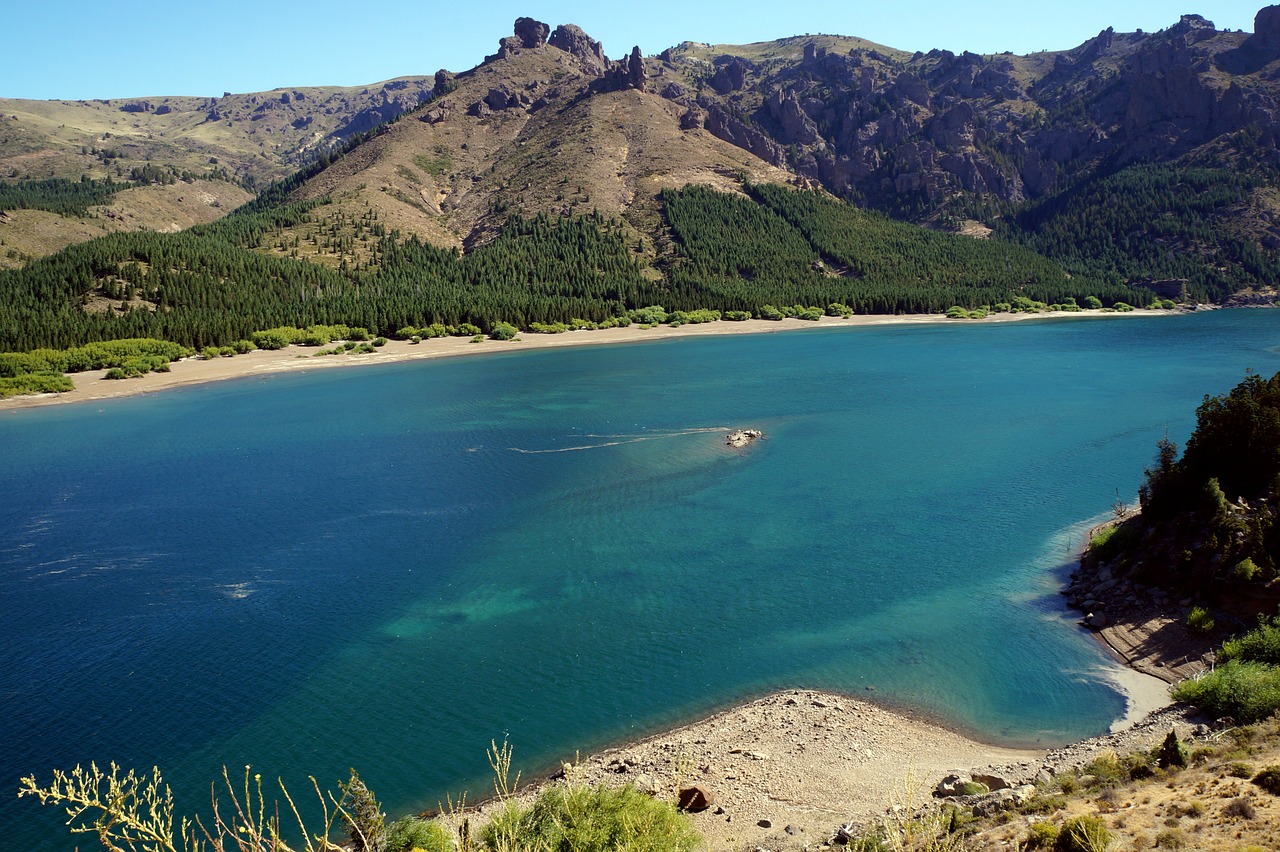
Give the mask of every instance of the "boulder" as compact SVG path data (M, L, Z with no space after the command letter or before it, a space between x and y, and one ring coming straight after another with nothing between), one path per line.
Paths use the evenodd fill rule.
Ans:
M1007 780L997 775L982 773L974 773L970 776L972 781L985 785L992 792L1008 789L1012 786Z
M689 787L681 789L678 794L677 805L679 809L693 813L705 811L715 803L714 795L705 788L698 785L694 785Z
M934 792L935 796L943 798L962 795L964 786L970 780L961 775L953 773L946 776L937 785Z

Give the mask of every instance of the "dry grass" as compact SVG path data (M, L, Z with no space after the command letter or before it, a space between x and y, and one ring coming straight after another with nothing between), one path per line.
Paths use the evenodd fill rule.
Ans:
M1115 837L1114 850L1163 849L1192 849L1204 852L1238 852L1245 849L1280 849L1280 797L1266 793L1248 779L1263 766L1280 763L1280 720L1274 720L1220 735L1207 746L1196 748L1189 768L1167 774L1160 772L1145 781L1122 781L1090 787L1084 785L1058 800L1059 806L1047 814L1018 814L1000 825L998 819L988 820L967 840L970 849L1013 848L1029 839L1032 823L1046 822L1059 826L1066 820L1081 815L1099 816ZM1072 780L1062 786L1073 787Z
M178 182L172 185L155 185L125 190L113 197L107 205L91 208L89 218L67 217L41 210L9 210L0 221L0 268L17 268L30 259L53 253L69 245L114 232L145 230L173 232L218 219L252 198L251 194L238 186L220 181L197 180L191 183Z

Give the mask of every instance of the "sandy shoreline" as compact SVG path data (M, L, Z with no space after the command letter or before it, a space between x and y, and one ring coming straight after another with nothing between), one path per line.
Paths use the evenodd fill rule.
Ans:
M157 392L172 388L230 379L316 369L364 366L451 357L591 345L598 345L738 334L774 333L818 329L942 324L993 323L1089 317L1171 316L1172 311L1138 311L1122 313L1087 310L1078 312L995 314L981 320L951 320L940 314L898 315L858 315L846 319L825 317L816 322L792 319L777 321L762 320L728 321L685 325L675 329L665 326L648 329L633 327L548 334L522 333L516 340L472 342L470 338L433 338L414 345L406 341L391 341L371 354L314 356L319 347L291 346L283 350L251 352L243 355L208 360L192 358L173 363L169 373L153 373L134 379L104 380L106 370L71 374L75 389L67 393L21 396L0 400L0 412L51 405L97 401Z

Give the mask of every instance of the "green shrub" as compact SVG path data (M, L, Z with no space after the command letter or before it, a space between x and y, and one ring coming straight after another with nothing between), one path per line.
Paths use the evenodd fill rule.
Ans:
M482 841L490 848L515 852L553 850L628 850L632 852L681 852L701 847L701 839L689 819L669 803L653 799L630 786L617 789L574 786L554 786L544 790L527 810L509 801L481 831Z
M106 379L116 380L130 378L131 376L122 368L116 367L108 370L104 377Z
M1172 693L1175 699L1193 704L1215 717L1231 716L1242 724L1250 724L1265 719L1280 709L1280 668L1263 663L1234 659L1198 677L1179 684Z
M1131 312L1135 310L1133 306L1124 302L1118 301L1113 304L1113 309L1118 312Z
M1080 816L1064 822L1053 848L1057 852L1106 852L1112 842L1112 836L1100 818L1092 816Z
M508 323L500 322L494 325L489 335L491 339L502 341L507 341L512 340L518 335L518 328Z
M409 343L415 345L421 343L422 338L418 335L414 335L409 338Z
M395 330L392 334L392 338L400 340L409 340L418 335L418 330L414 327L410 326L406 326Z
M1235 660L1259 662L1274 665L1280 665L1280 617L1272 617L1271 619L1261 618L1258 626L1244 635L1224 642L1218 656L1221 661Z
M1118 757L1113 752L1103 752L1083 767L1082 774L1094 776L1095 780L1092 786L1104 786L1113 785L1125 778L1127 774Z
M340 336L348 340L363 341L370 340L371 334L367 329L359 327L349 328L346 333Z
M482 330L477 326L471 323L464 322L455 327L450 327L448 332L451 336L468 337L474 337L478 335L482 335Z
M668 315L665 309L661 306L650 306L643 308L629 311L627 316L633 322L642 325L654 325L664 323L668 320Z
M970 314L968 310L960 306L952 306L945 312L946 318L957 319L966 319L970 317Z
M445 828L437 822L410 816L392 822L386 830L385 852L412 852L412 850L423 850L423 852L453 852L455 846Z
M960 791L962 795L971 796L985 795L990 791L986 786L980 783L972 781L966 781L961 784Z
M854 314L854 310L846 304L842 303L830 303L826 309L826 314L833 317L848 318Z
M1212 614L1206 609L1197 605L1191 611L1187 618L1187 626L1193 630L1206 633L1211 632L1214 628L1216 623Z
M757 311L757 315L760 319L777 321L783 319L783 313L772 305L767 304L761 306Z
M739 322L751 319L751 315L749 312L737 310L730 310L723 313L723 319L728 321Z
M251 335L251 341L263 350L279 350L288 346L293 342L297 329L281 328L272 329L255 332Z
M252 340L242 339L233 342L230 347L238 354L246 354L259 348Z
M1181 849L1185 843L1181 829L1177 827L1171 827L1161 831L1157 835L1154 842L1155 848L1170 849Z
M1103 303L1096 296L1088 295L1084 297L1085 306L1090 309L1096 310L1103 308Z
M1027 850L1048 849L1054 848L1060 833L1058 828L1051 823L1041 822L1035 822L1029 828L1029 833L1023 844L1022 848Z
M1280 766L1267 766L1252 779L1253 783L1272 795L1280 796Z
M1235 565L1232 573L1235 578L1247 582L1254 580L1257 576L1260 569L1251 558L1247 557Z
M379 336L372 341L372 345L375 347L381 347L385 346L387 342L387 338Z
M27 374L21 376L8 378L0 378L0 399L21 395L70 392L75 388L71 379L59 373L48 372Z
M1250 778L1254 774L1252 766L1246 763L1240 762L1234 762L1227 768L1227 774L1232 777L1246 779Z

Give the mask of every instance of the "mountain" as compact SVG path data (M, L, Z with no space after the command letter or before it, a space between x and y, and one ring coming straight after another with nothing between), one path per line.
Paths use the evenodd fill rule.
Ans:
M646 306L768 315L780 309L886 312L1001 310L1082 304L1271 303L1280 272L1280 5L1259 11L1253 33L1225 32L1195 14L1158 33L1102 33L1074 50L1026 56L904 52L851 37L819 35L741 46L683 43L651 58L634 49L617 61L578 26L519 18L495 53L467 72L404 79L358 91L296 90L214 99L148 98L90 104L28 104L0 121L0 245L0 263L22 270L0 275L0 347L65 346L129 334L164 336L192 345L225 344L270 324L346 323L389 334L400 328L607 321ZM170 231L223 216L255 175L283 174L293 162L301 166L230 217L173 236L101 237L43 260L31 259L107 230Z
M291 174L315 152L324 152L354 135L365 132L419 105L433 91L434 77L405 77L363 87L304 87L243 94L226 93L221 97L143 97L111 100L43 101L0 98L0 176L13 180L26 179L127 176L132 168L151 163L193 172L205 171L217 164L230 180L261 186Z
M244 94L225 93L221 98L159 97L79 101L40 101L0 98L0 210L7 214L0 222L0 268L19 266L25 261L102 234L124 230L177 230L219 218L252 198L251 190L287 176L311 159L414 108L431 94L435 77L405 77L360 88L303 87ZM171 178L185 176L201 183L185 188L149 178L79 216L56 215L50 210L24 209L3 200L3 182L12 185L57 178L125 179L149 168Z

